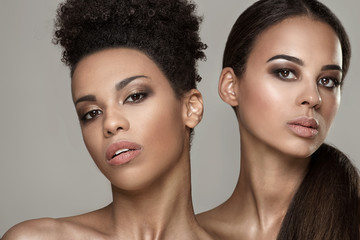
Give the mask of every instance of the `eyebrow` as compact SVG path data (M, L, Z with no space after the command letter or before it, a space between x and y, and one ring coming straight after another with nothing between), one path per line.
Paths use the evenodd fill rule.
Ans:
M292 56L286 55L277 55L275 56L270 58L267 62L269 62L278 59L282 59L290 61L295 63L303 67L304 63L301 59ZM321 71L334 70L341 71L341 72L343 71L341 67L338 65L335 64L331 65L326 65L321 68Z
M95 95L85 95L87 96L80 97L80 98L76 100L74 104L77 105L78 103L87 101L92 102L96 101L96 99Z
M115 88L116 88L117 92L118 91L122 89L128 85L130 83L135 80L139 78L145 78L149 79L150 78L144 75L135 75L137 76L133 76L125 79L116 84Z
M292 56L281 54L283 55L277 55L270 58L267 62L274 61L272 60L282 59L293 62L301 66L305 65L304 64L304 62L300 59Z
M139 78L143 78L150 79L150 78L144 75L138 75L134 76L126 78L119 82L115 85L115 89L118 91L122 89L128 85L130 83L135 80ZM90 102L95 102L96 100L96 96L94 95L86 95L82 97L81 97L76 100L74 104L77 105L78 103L87 101Z
M343 71L341 67L339 65L335 65L335 64L333 65L326 65L321 68L322 71L333 70L341 71L341 72Z

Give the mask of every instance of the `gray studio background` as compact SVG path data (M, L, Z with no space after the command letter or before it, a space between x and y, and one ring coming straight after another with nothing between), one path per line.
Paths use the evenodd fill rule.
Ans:
M74 215L93 210L107 205L111 200L110 185L98 170L84 147L70 93L70 82L68 70L60 61L60 48L51 44L53 21L59 0L0 0L0 155L0 237L10 226L27 219L43 217L60 217ZM217 93L217 83L221 68L222 53L227 36L233 23L240 13L254 1L250 0L195 0L198 5L198 11L204 18L201 32L202 38L209 46L207 51L208 61L199 65L203 80L198 87L203 93L205 104L205 113L202 123L197 127L192 150L193 195L195 211L200 212L216 206L225 200L232 191L236 182L239 169L239 139L236 119L230 107L221 101ZM359 125L360 81L360 29L359 0L323 0L343 22L350 36L353 49L353 56L350 71L346 79L340 111L327 141L337 146L351 157L360 168L360 129Z

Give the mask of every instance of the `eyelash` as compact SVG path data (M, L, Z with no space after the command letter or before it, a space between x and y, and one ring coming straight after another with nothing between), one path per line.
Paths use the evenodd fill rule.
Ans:
M324 80L328 80L332 81L332 86L328 87L325 86L325 84L320 84L323 86L327 88L331 88L330 89L338 87L340 84L340 83L336 78L330 77L323 77L318 80L319 85L321 81Z
M274 75L281 80L286 81L295 81L297 78L297 74L294 70L286 68L281 68L279 69L275 69L273 72ZM328 77L322 77L318 80L317 81L320 85L330 89L337 87L342 83L336 78L327 76ZM322 79L323 80L329 80L333 82L330 87L324 86L328 84L321 84ZM294 78L292 78L288 79L286 75L285 77L281 74L285 74L283 73L292 74L294 75Z
M285 68L281 68L279 69L275 69L273 72L274 75L278 78L285 81L292 81L297 79L296 75L296 71L295 71L291 69ZM296 77L294 78L290 79L286 78L289 76L282 76L283 72L284 73L287 72L288 74L292 74Z
M138 93L134 93L128 96L124 101L124 103L134 104L142 102L147 96L148 94L144 92L140 92ZM87 112L81 117L81 121L85 123L93 120L103 113L102 112L102 111L98 109L95 109L88 112ZM129 100L132 99L131 101Z
M142 102L148 95L146 92L136 92L138 93L133 93L127 97L124 101L124 103L127 103L134 104ZM130 99L133 99L133 100L130 101ZM135 101L134 99L135 98Z
M92 110L86 113L81 117L81 121L85 123L86 122L88 122L92 120L102 114L102 111L97 109L93 109L95 110ZM95 115L96 116L91 116L91 114Z

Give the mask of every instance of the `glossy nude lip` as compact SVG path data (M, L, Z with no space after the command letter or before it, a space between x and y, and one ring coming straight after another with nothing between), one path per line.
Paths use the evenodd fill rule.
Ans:
M319 125L318 121L313 118L304 117L300 117L296 119L288 122L287 121L287 125L292 132L296 135L300 137L307 138L313 138L320 132L318 131Z
M142 147L138 144L131 142L125 141L122 141L111 144L107 149L106 154L106 160L107 158L109 164L112 165L121 165L127 163L135 158L141 153L142 149Z

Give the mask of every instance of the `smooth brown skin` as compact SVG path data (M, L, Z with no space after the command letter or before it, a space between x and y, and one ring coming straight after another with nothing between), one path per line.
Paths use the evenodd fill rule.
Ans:
M81 60L74 73L72 81L72 92L76 110L80 119L84 116L93 117L89 122L80 121L85 144L97 166L112 184L113 202L106 207L83 215L65 218L31 220L15 226L6 233L2 240L42 239L51 240L65 239L128 240L167 239L172 240L211 239L209 235L199 226L195 218L191 201L190 176L189 129L194 127L201 121L203 110L202 96L195 88L179 99L175 95L168 80L154 62L141 52L122 48L100 51ZM124 165L118 166L109 165L105 155L107 147L115 142L124 140L137 143L142 147L141 154ZM146 76L136 78L121 89L116 89L117 84L132 76ZM81 98L92 94L96 99L75 103ZM96 110L98 114L88 115L88 111Z
M264 31L258 38L248 59L245 73L239 79L234 73L232 68L224 68L221 74L219 84L219 93L223 101L236 108L241 138L241 167L238 182L232 196L225 202L216 208L197 216L201 225L216 238L224 240L267 240L276 239L289 204L303 178L311 155L323 143L339 107L341 87L330 88L333 83L332 79L342 80L342 71L335 68L342 66L342 55L340 42L331 27L324 23L305 17L295 17L283 21ZM318 134L313 137L301 137L290 130L287 122L303 116L316 119L320 125ZM287 55L301 59L302 64L284 58L269 60L278 55ZM276 72L277 69L290 69L290 72Z

